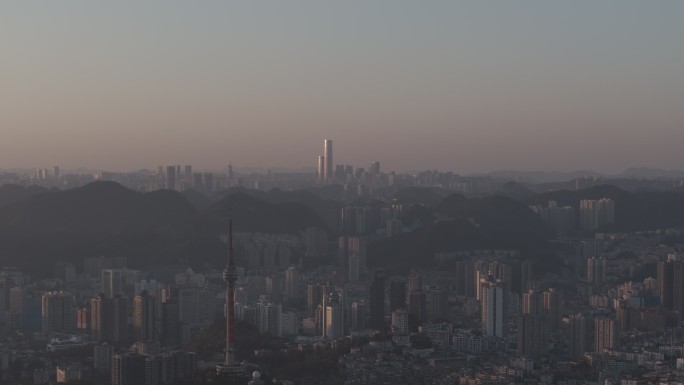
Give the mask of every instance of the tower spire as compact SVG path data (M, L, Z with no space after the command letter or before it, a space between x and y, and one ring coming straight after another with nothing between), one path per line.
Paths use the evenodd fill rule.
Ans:
M226 296L225 300L226 304L226 341L225 360L223 364L218 366L216 371L229 375L238 375L242 374L243 370L242 366L236 362L235 330L234 329L235 321L234 314L235 310L234 295L234 290L238 275L237 269L234 260L233 240L232 217L232 211L229 210L228 219L227 250L227 254L228 260L223 272L223 278L226 283Z

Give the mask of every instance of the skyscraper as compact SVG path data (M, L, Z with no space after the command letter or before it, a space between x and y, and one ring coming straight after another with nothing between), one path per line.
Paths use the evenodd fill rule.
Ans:
M518 316L518 346L517 344L518 353L524 356L532 358L540 358L546 354L547 336L547 329L543 317L541 316L529 314Z
M599 353L603 352L605 350L614 350L618 348L620 344L619 335L619 325L615 320L608 318L595 318L595 351Z
M155 297L148 295L148 291L143 291L142 293L134 298L133 317L133 324L135 336L138 339L143 341L150 340L157 340L158 336L157 329L157 306Z
M586 318L581 314L569 315L569 352L570 358L574 361L579 361L585 353L589 350L587 342L589 333L588 330L589 325Z
M343 310L337 290L332 289L327 297L325 301L324 314L324 319L323 336L329 339L334 339L341 338L344 334L344 321Z
M100 341L118 342L126 340L128 336L128 304L126 298L117 295L113 298L106 298L102 293L90 301L91 308L90 312L91 318L91 330L93 338Z
M381 331L385 331L385 275L383 271L377 270L375 273L370 289L370 327Z
M500 282L489 280L482 282L481 297L482 306L481 311L482 333L487 336L503 338L507 336L508 298L507 292Z
M285 272L285 294L289 300L291 299L299 297L299 284L297 275L297 271L295 266L290 266Z
M390 281L389 295L390 307L390 311L402 308L406 308L406 297L407 299L406 290L406 282L403 280L393 279L395 280Z
M74 306L74 299L72 295L60 291L58 292L47 292L42 295L42 330L44 333L57 332L70 332L76 329L76 310Z
M547 319L548 331L555 332L559 328L562 315L562 299L557 291L553 288L550 288L543 292L543 303L544 313Z
M171 190L176 190L176 185L177 181L176 176L176 167L174 166L167 166L166 171L166 189Z
M318 156L317 169L317 182L322 184L323 182L324 184L325 176L325 156L321 155Z
M324 179L326 183L330 183L333 178L333 153L332 140L328 139L324 139L324 166L325 164L324 171Z

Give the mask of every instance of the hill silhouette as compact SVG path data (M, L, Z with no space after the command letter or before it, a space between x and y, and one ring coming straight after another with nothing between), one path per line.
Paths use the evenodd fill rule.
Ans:
M511 198L519 201L524 202L532 197L537 194L527 187L519 183L511 181L504 184L496 190L495 194Z
M80 262L80 258L110 253L131 258L142 257L158 242L164 243L163 236L174 232L176 227L187 221L195 215L196 211L180 194L170 191L160 191L144 194L129 190L113 182L95 182L85 186L65 191L37 195L11 205L0 208L0 254L5 256L3 263L44 272L52 270L54 261L61 260Z
M43 194L51 191L46 188L34 185L32 186L26 187L14 184L8 184L0 186L0 207L2 207L18 202L22 201L36 195Z
M528 256L541 258L548 250L548 240L551 235L550 229L525 205L510 198L497 196L468 199L459 194L452 194L442 200L435 210L441 219L417 231L373 242L368 247L368 263L370 267L380 267L390 265L404 267L429 266L434 263L434 253L441 252L475 249L508 249L519 250Z
M407 187L396 192L393 196L394 199L403 204L421 204L430 207L435 207L449 194L441 189L425 187Z

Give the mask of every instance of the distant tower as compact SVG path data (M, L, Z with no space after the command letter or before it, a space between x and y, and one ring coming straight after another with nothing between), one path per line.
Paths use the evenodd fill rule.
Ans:
M324 141L324 179L326 183L330 183L333 178L333 151L332 140L326 138Z
M370 327L381 331L385 331L385 275L383 271L378 270L374 273L374 277L370 287Z
M233 245L232 218L229 218L229 224L227 244L228 258L228 262L223 272L223 278L226 283L226 310L227 314L226 321L226 345L225 360L223 365L217 365L217 372L230 376L243 375L243 368L240 364L236 362L235 329L234 331L235 320L234 315L235 311L234 294L234 290L238 275L237 268L234 262Z
M322 184L323 182L324 184L325 172L325 156L320 155L318 156L317 169L317 182Z

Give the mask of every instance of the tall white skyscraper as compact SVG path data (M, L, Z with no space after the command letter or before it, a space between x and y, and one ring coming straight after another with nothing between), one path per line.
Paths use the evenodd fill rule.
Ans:
M317 182L319 183L323 183L325 178L325 156L321 155L318 156L317 169Z
M326 138L324 141L324 179L326 183L331 182L334 176L333 173L334 166L333 165L333 153L332 140Z
M482 283L481 294L481 298L482 304L481 311L482 333L487 336L503 338L507 336L507 328L508 298L506 290L500 282L486 281Z

